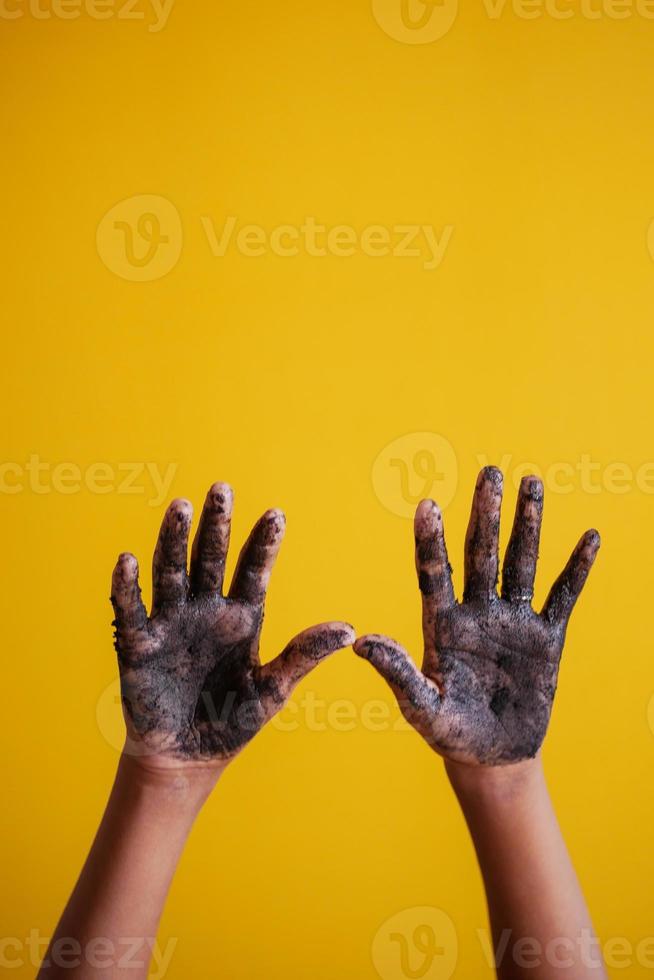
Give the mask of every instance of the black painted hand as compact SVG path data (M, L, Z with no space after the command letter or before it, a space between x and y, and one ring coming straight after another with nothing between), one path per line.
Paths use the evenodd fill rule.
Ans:
M228 597L221 595L229 540L233 494L229 486L217 482L208 493L193 545L189 576L187 572L187 548L193 509L188 501L178 499L169 506L163 521L153 561L153 602L150 618L141 600L137 560L130 554L121 554L113 575L112 600L123 704L128 733L128 753L147 756L163 767L186 761L225 765L285 703L297 683L325 656L353 642L354 632L347 624L336 622L316 626L296 636L276 659L262 666L259 660L259 642L267 583L284 534L285 520L281 511L269 510L255 526L241 552Z
M420 672L402 646L383 636L363 636L355 643L355 652L368 660L391 685L405 717L437 752L449 759L473 765L505 765L536 756L548 726L568 620L598 551L600 540L597 531L586 531L551 591L540 615L531 606L538 553L544 489L536 477L526 477L521 483L514 524L503 567L501 599L497 594L499 521L502 496L502 473L490 466L479 473L465 545L465 579L463 603L455 599L439 507L432 501L421 501L415 517L416 562L423 605L424 660Z

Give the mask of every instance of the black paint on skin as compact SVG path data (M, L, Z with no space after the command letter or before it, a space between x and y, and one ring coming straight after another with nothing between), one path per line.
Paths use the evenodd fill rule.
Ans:
M115 614L115 643L119 663L123 704L131 752L184 761L224 762L232 758L285 703L298 681L326 656L354 641L354 631L345 623L326 623L301 632L274 661L261 666L258 650L268 580L284 534L285 520L281 511L268 511L256 524L241 553L228 595L221 594L229 539L233 493L226 484L216 484L209 490L193 546L189 577L187 573L187 549L193 508L186 500L173 501L164 517L153 561L153 608L149 618L141 599L136 558L122 553L114 570L111 598Z
M393 688L405 717L437 752L456 761L476 765L504 765L534 757L542 744L549 721L568 620L601 544L598 533L592 530L585 533L538 615L531 607L543 508L543 486L536 477L526 477L521 483L513 528L504 562L501 598L497 593L499 563L498 544L503 475L495 467L486 467L478 477L466 539L464 600L459 604L454 595L440 511L433 501L422 501L415 514L416 563L423 602L424 660L420 671L402 647L386 637L371 635L358 639L354 651L369 660Z

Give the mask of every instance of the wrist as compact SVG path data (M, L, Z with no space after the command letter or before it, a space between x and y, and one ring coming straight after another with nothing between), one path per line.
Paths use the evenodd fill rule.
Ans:
M530 798L545 786L540 752L535 758L508 765L498 766L474 766L445 759L445 767L450 783L462 805L469 802L487 805Z
M164 819L171 818L192 821L199 812L224 771L225 765L186 764L176 765L169 760L162 761L156 758L139 758L123 752L120 758L116 779L116 783L128 798L146 805L152 804Z

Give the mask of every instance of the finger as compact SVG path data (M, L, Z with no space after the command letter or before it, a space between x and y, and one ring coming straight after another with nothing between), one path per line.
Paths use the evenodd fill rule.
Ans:
M423 500L417 507L414 524L416 550L415 557L420 589L423 599L423 607L435 612L441 609L454 605L455 599L447 550L445 542L442 516L439 508L433 500Z
M407 701L415 708L433 711L438 707L440 697L435 683L423 675L403 647L388 637L375 634L369 634L356 640L353 651L362 658L368 660L377 671L389 684L400 702Z
M502 473L496 467L488 466L481 471L477 479L465 544L464 600L483 597L488 598L494 594L497 582L499 562L498 552L500 513L502 499L503 481Z
M153 559L153 611L166 605L183 602L188 594L187 560L188 539L193 510L189 500L177 499L170 504L163 519Z
M535 476L526 476L521 482L513 526L504 561L502 580L502 597L512 602L530 602L533 597L533 593L539 546L543 507L543 483Z
M229 594L230 598L258 605L263 604L271 572L282 542L285 528L285 518L283 512L275 509L267 511L259 520L253 529L240 554Z
M424 657L423 670L436 669L437 658L436 641L436 622L438 611L455 605L455 598L445 540L442 516L439 508L433 500L423 500L418 506L414 519L415 542L415 557L419 586L422 598L422 619L424 643Z
M224 578L225 566L229 544L233 498L233 492L229 484L218 482L211 487L207 495L192 548L190 579L193 594L198 595L208 592L221 592Z
M332 653L352 644L357 636L352 626L342 622L328 622L305 630L292 639L279 656L259 669L258 676L262 702L277 710L286 700L297 684L319 663Z
M141 598L138 563L135 557L129 553L122 553L119 557L112 576L112 586L111 599L115 618L114 622L117 632L124 633L130 631L143 629L147 621L147 613Z
M542 612L543 617L555 625L566 625L577 600L582 590L595 559L601 543L600 537L597 531L593 529L586 532L577 545L564 570L554 584L549 594Z

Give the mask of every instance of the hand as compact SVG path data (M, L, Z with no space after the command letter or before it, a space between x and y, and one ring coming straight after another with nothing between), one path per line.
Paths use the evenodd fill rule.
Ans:
M453 761L475 766L506 765L535 757L542 743L549 720L568 620L601 544L598 533L591 529L582 537L539 615L531 607L543 508L543 485L535 476L522 479L513 527L504 562L501 598L497 595L499 526L503 476L495 467L487 467L478 476L465 545L465 578L463 603L455 599L439 507L430 499L420 502L415 517L416 562L423 607L424 660L420 672L402 646L383 636L369 635L356 640L355 653L369 660L392 687L405 717L438 753Z
M285 520L282 511L270 510L256 523L240 555L227 598L221 593L229 541L233 493L229 486L218 482L209 490L193 545L189 577L187 573L187 548L193 508L187 500L173 500L164 517L153 561L153 600L150 618L141 600L137 562L132 554L121 554L114 571L111 597L115 615L115 644L118 656L124 712L128 733L127 753L137 757L148 756L148 765L157 768L176 768L187 763L224 767L285 703L297 683L325 656L355 640L352 627L340 622L321 624L298 634L275 660L262 666L259 660L259 642L267 583L284 534Z

